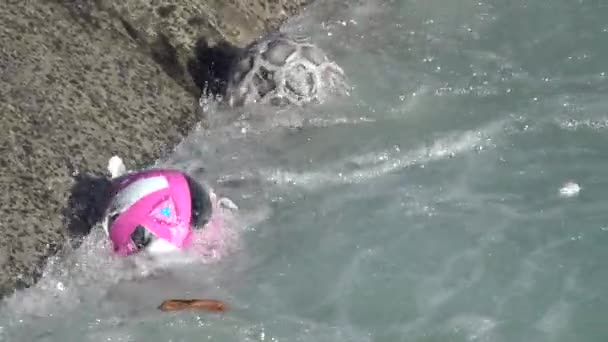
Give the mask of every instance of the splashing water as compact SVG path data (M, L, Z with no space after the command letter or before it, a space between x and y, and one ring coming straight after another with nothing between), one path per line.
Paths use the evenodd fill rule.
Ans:
M239 208L229 199L225 197L218 198L214 191L210 190L211 201L213 205L212 216L206 226L201 231L196 231L193 240L193 250L198 256L202 257L202 261L206 263L217 262L222 258L232 253L238 246L238 235L236 229L235 217L232 212Z
M471 341L504 342L605 341L608 334L603 318L608 314L605 285L608 278L603 262L608 256L607 180L602 171L607 168L606 110L607 7L599 1L441 1L437 0L361 1L317 1L303 16L288 22L285 31L307 35L342 67L352 83L351 96L311 106L280 108L256 105L228 110L203 100L211 128L191 133L160 166L179 167L238 204L238 211L226 210L227 236L219 239L210 228L195 262L166 264L144 258L114 259L101 233L95 229L80 248L51 260L39 285L8 297L0 310L0 340L13 341L357 341ZM163 300L174 297L215 298L226 301L232 309L221 316L197 312L161 313L156 308ZM575 180L582 190L566 198L559 193L565 182Z

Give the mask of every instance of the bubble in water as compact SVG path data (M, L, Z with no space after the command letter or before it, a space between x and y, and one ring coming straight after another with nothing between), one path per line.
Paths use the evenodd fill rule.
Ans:
M570 181L566 183L560 188L559 192L562 197L570 197L578 195L581 189L579 185L575 182Z
M65 285L60 281L58 282L57 282L56 286L57 290L62 291L66 290L65 289Z

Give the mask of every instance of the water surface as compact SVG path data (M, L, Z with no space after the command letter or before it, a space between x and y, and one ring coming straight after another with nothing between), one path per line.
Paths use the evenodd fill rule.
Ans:
M248 108L233 112L213 111L214 128L191 134L162 165L182 167L229 196L242 208L235 227L240 235L239 248L218 263L178 265L161 272L110 258L101 234L94 233L80 250L53 264L38 286L10 297L0 313L0 338L7 341L324 341L606 341L608 335L606 298L608 225L606 192L608 188L607 117L608 4L597 1L502 1L324 1L287 25L285 30L308 35L343 67L354 87L351 97L301 109ZM233 308L225 315L157 312L156 307L163 299L174 296L224 298ZM567 180L580 184L581 192L571 197L560 196L559 190Z

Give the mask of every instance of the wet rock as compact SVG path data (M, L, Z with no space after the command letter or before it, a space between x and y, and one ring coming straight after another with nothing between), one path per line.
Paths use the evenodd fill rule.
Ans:
M62 3L78 18L95 27L112 28L124 35L132 38L141 46L146 49L165 70L184 87L193 93L201 91L201 86L192 71L197 67L190 64L196 61L196 48L204 39L204 44L213 47L219 44L228 44L235 47L243 47L266 33L277 28L288 17L296 14L312 0L260 0L254 1L232 0L184 0L180 1L164 0L151 1L141 0L63 0Z
M140 165L153 160L168 146L172 146L184 136L198 120L194 110L197 102L170 78L146 55L138 51L133 43L114 39L103 31L92 31L69 19L66 9L53 3L14 1L0 7L0 112L3 132L0 136L2 175L0 182L1 229L0 248L6 255L1 258L0 291L5 293L16 286L27 286L34 281L47 256L62 247L68 237L63 214L73 181L73 172L104 172L108 157L117 152Z
M229 70L225 98L228 105L233 106L241 106L256 103L268 104L277 106L290 105L302 105L322 102L333 95L348 95L350 88L342 68L332 60L318 47L313 44L305 37L291 37L285 34L273 32L252 43L236 58L235 62Z
M250 11L239 2L219 1L183 1L181 6L166 4L162 1L112 1L106 0L26 1L8 0L0 8L0 117L2 121L0 137L0 230L0 297L16 288L25 287L35 282L48 256L62 249L71 238L67 228L75 221L70 216L89 212L69 206L78 206L79 200L69 197L76 187L78 194L101 191L94 183L81 182L81 175L98 175L105 171L108 158L118 153L134 167L144 166L168 151L190 131L201 118L197 116L198 94L187 77L187 61L199 33L211 41L219 41L222 37L239 44L264 29L272 12ZM84 234L89 220L76 220ZM155 48L157 39L162 39L164 43ZM176 66L173 72L166 65L172 63Z

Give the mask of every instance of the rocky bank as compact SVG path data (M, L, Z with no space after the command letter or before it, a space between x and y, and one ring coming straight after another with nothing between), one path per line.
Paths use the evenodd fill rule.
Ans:
M104 173L108 158L118 152L131 166L144 166L172 149L201 119L197 111L201 88L224 67L229 55L267 31L277 28L284 19L299 12L311 0L253 1L227 0L70 0L7 0L0 8L0 116L2 120L0 136L0 231L0 296L33 284L39 276L47 257L63 249L75 236L86 233L97 213L91 213L87 201L95 201L94 195L104 183L96 177Z

